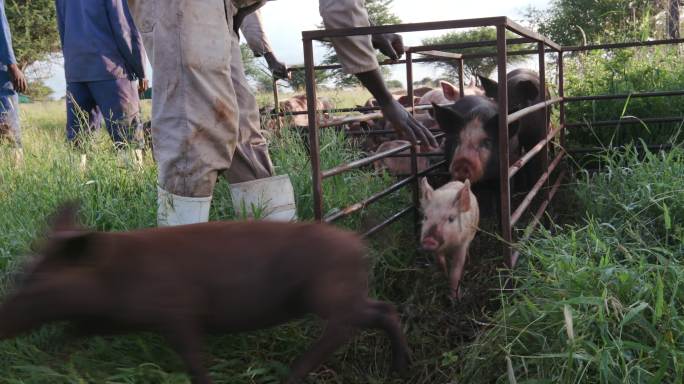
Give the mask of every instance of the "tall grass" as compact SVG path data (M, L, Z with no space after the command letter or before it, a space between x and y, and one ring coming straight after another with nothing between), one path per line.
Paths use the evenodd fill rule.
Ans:
M500 294L501 309L492 316L485 330L475 343L464 348L466 361L461 372L462 382L591 383L681 383L684 373L684 318L683 253L684 203L684 151L679 147L668 153L642 155L633 147L601 156L606 172L586 176L576 184L577 196L586 208L587 213L582 224L555 227L550 231L540 231L537 237L522 245L523 263L511 276L512 290Z

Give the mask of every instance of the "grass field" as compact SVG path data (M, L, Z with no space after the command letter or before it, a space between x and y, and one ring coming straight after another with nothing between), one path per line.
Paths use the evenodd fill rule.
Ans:
M382 334L366 331L311 375L310 383L328 383L618 383L681 382L684 369L684 328L682 318L682 241L684 237L684 151L676 148L667 155L639 156L631 151L599 158L606 167L605 173L582 175L558 204L572 203L572 224L552 226L551 230L537 232L530 241L520 245L523 256L519 268L512 272L500 269L502 260L494 251L499 241L487 232L480 233L470 252L473 257L465 278L465 300L456 303L447 298L447 280L430 262L432 257L416 252L412 221L404 220L370 241L372 296L397 303L413 355L413 366L405 382L387 374L390 344ZM14 271L36 247L34 240L41 236L47 215L62 201L73 198L82 200L82 223L99 230L122 230L155 226L156 172L150 158L141 171L118 166L108 138L98 134L85 149L90 160L86 172L79 171L80 156L63 143L64 112L61 102L22 106L26 160L22 169L12 168L9 148L0 148L0 270L4 271L1 287L6 289ZM0 342L0 383L24 384L45 383L189 383L180 361L159 336L148 334L77 339L66 325L54 325L14 340ZM246 334L209 337L206 362L216 383L276 383L287 374L287 365L313 342L322 328L316 319L305 319L268 330ZM312 218L309 167L301 138L287 129L270 147L279 174L290 173L296 190L300 218ZM325 183L326 210L337 209L381 189L393 180L365 169L338 177ZM322 159L324 168L361 156L356 146L330 130L322 134ZM409 193L401 192L342 225L355 228L366 227L409 202ZM211 215L212 220L233 218L226 182L218 183Z

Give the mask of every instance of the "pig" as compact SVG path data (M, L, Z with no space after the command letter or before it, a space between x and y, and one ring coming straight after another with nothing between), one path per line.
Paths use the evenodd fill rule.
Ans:
M280 111L285 113L285 117L280 117L282 126L284 126L288 120L296 127L308 127L308 114L287 115L297 112L306 112L308 107L307 99L307 95L298 95L279 103ZM334 105L330 100L323 98L318 98L316 108L319 111L328 111L334 109ZM319 124L324 124L330 122L332 119L332 115L327 112L323 112L318 114ZM272 118L267 121L266 125L267 129L275 131L277 126L275 118ZM275 108L271 113L276 113Z
M379 171L385 169L393 176L412 175L411 162L411 157L388 157L374 163L375 169ZM385 152L411 143L404 140L392 140L380 144L375 153ZM429 167L429 160L425 157L417 157L417 166L419 173ZM424 153L430 151L425 148L418 147L417 153ZM410 149L406 150L399 153L406 155L410 154Z
M438 104L448 104L457 101L461 96L459 87L447 81L440 81L440 88L431 90L422 96L417 104L420 105L427 105L435 103ZM471 84L464 88L464 96L473 95L484 95L484 91L473 84Z
M357 235L324 224L306 223L242 222L219 222L111 233L89 231L77 225L76 206L72 204L59 211L39 256L0 307L0 340L11 338L51 322L68 321L93 333L146 330L159 332L167 338L183 360L194 384L212 383L202 363L201 340L204 332L243 332L270 327L312 313L328 322L320 339L294 363L285 383L298 383L345 342L360 328L376 328L385 331L391 340L394 368L400 370L407 368L409 353L394 305L368 298L368 271L364 245Z
M477 200L470 187L470 181L461 182L457 181L450 182L435 191L424 177L421 181L421 208L424 217L421 230L421 244L423 249L436 253L438 262L450 279L451 297L458 299L462 299L461 282L464 272L464 267L468 257L468 248L475 236L479 222L479 208ZM451 272L447 268L447 256L451 257Z
M498 108L496 103L483 96L467 96L448 106L433 105L436 119L441 130L446 133L445 144L445 156L449 165L449 171L453 179L459 181L470 180L472 184L499 182L499 151ZM509 130L509 158L512 163L520 157L520 149L517 138L517 125L510 125Z
M508 104L509 114L533 105L542 101L540 80L537 72L527 69L517 69L507 73ZM519 143L522 150L528 151L546 137L549 131L550 113L552 108L549 108L546 113L543 109L523 117L517 122ZM542 175L547 167L545 149L536 156L529 163L520 173L524 175L525 189L530 189ZM498 83L485 77L479 76L487 97L498 100ZM546 99L549 99L549 93L545 86Z

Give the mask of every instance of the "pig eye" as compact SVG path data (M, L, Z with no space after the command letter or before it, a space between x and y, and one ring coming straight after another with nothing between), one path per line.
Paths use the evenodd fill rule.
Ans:
M455 220L454 216L450 216L449 215L448 220L449 223L453 223Z

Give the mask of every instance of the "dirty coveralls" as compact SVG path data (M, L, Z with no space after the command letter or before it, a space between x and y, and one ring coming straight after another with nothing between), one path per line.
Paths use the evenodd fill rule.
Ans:
M0 104L0 140L9 139L16 148L21 148L22 144L21 139L21 131L18 110L19 101L17 92L15 91L9 75L8 66L11 64L17 64L16 58L13 50L10 30L8 21L6 16L4 0L0 0Z
M145 53L142 40L136 28L125 0L56 0L58 24L64 56L67 85L67 140L72 141L76 140L82 130L87 132L96 126L100 115L104 118L108 132L116 145L134 141L142 145L142 129L139 118L140 104L136 79L145 79ZM99 106L100 114L96 113Z
M247 0L128 0L141 33L153 68L153 113L152 124L155 155L158 165L160 187L175 195L190 197L210 197L219 173L227 171L229 182L238 182L271 176L272 172L266 143L260 132L258 108L244 73L237 34L233 31L233 18L238 9L259 2ZM334 39L334 44L345 70L350 73L359 73L377 69L378 65L368 36ZM327 28L336 28L368 26L368 19L363 0L320 0L320 11Z

